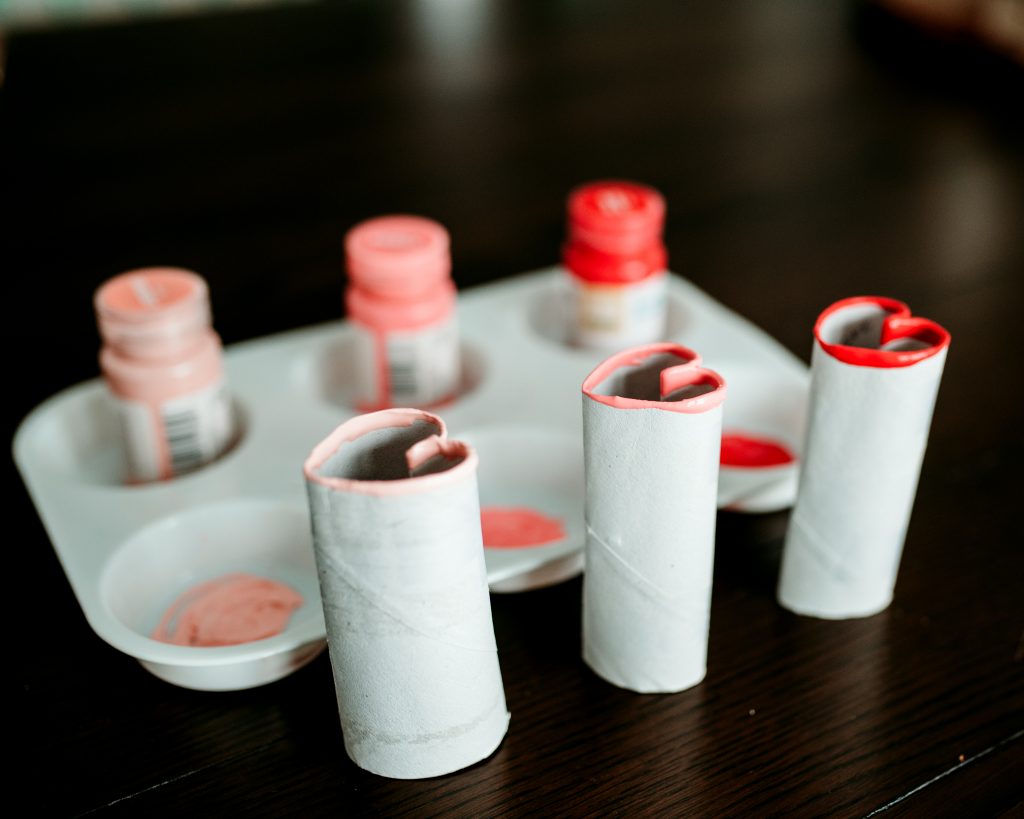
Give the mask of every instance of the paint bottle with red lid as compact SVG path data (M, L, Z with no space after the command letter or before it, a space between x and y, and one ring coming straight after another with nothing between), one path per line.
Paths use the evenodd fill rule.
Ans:
M96 291L94 302L100 333L104 343L100 353L100 368L113 398L122 427L129 483L166 479L192 471L220 456L235 440L235 422L224 383L221 341L212 328L207 284L198 274L178 268L147 268L127 272L110 279Z
M456 289L451 279L450 237L442 224L419 216L395 215L370 219L353 227L345 237L346 264L350 282L344 299L355 337L355 404L363 410L400 406L423 407L435 405L456 395L460 374L456 312Z
M666 206L663 197L651 187L629 181L600 181L581 186L570 193L568 200L568 238L563 248L563 259L570 291L570 341L581 346L610 350L660 340L665 330L667 294L667 254L662 238Z

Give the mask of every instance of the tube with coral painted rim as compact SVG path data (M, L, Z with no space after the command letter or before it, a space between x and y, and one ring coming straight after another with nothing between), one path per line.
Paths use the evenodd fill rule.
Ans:
M722 410L727 385L717 373L702 367L695 352L675 344L663 343L631 348L604 361L583 381L583 403L587 541L583 601L583 658L596 673L613 684L641 693L672 693L698 684L705 675L711 592Z
M476 477L477 457L471 446L449 439L441 418L415 409L392 409L359 416L341 425L312 451L304 466L327 633L346 750L357 766L399 780L429 777L453 772L486 758L499 746L509 723L493 631L482 541Z
M891 603L950 335L934 321L912 316L908 305L890 298L872 296L844 299L830 306L819 316L814 329L809 419L797 498L787 533L778 588L779 604L799 614L835 620L873 615Z

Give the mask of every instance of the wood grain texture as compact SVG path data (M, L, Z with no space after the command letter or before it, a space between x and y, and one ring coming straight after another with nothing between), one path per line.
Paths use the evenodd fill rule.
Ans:
M0 265L8 291L4 332L14 369L5 410L8 435L33 405L65 386L97 374L91 291L108 275L137 265L171 263L195 268L210 281L217 327L228 343L335 318L341 313L341 235L369 214L410 210L438 218L452 230L456 281L463 288L548 264L557 258L567 189L594 177L632 176L661 188L670 204L666 236L673 268L807 358L816 312L839 296L875 292L895 296L951 329L953 339L893 606L867 620L831 623L796 617L775 605L774 588L787 515L720 515L707 680L674 696L637 696L602 683L579 661L580 582L491 601L512 724L495 756L457 775L416 782L389 781L358 770L345 756L326 655L282 682L251 691L212 695L173 688L101 642L86 625L26 493L8 462L8 553L14 561L18 791L46 814L351 815L996 815L1021 809L1024 753L1024 446L1019 329L1024 300L1024 83L1021 70L956 42L929 39L865 6L835 0L610 2L407 1L301 5L162 21L11 35L0 105Z

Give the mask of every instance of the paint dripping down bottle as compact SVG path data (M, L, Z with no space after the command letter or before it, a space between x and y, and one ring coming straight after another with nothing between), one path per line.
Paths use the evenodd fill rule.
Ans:
M393 407L433 407L456 396L460 378L455 286L452 281L449 234L441 224L419 216L393 215L366 220L352 228L345 237L346 265L350 282L345 297L347 311L353 325L355 344L355 406L364 411Z
M103 344L99 364L117 409L122 431L129 484L169 479L195 470L222 455L236 441L236 422L224 381L221 338L212 330L207 282L193 272L176 268L146 268L123 273L107 281L96 292L94 303Z

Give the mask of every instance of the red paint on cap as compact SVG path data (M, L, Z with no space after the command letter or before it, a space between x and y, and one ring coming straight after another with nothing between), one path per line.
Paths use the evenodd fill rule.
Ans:
M661 238L665 215L665 200L655 189L637 183L625 181L601 181L582 186L571 192L568 201L568 239L563 250L563 262L574 274L587 281L614 283L627 283L639 281L654 273L664 270L667 264L667 254Z

